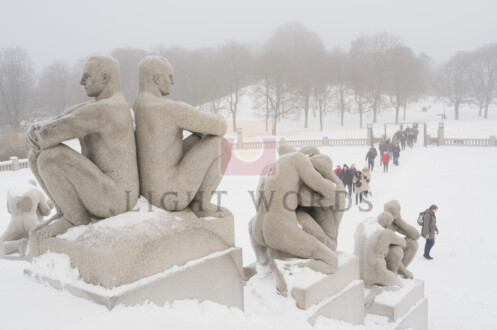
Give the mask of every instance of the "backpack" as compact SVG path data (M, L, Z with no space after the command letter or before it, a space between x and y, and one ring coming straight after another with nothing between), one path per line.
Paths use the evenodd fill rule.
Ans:
M425 216L426 212L420 212L418 217L417 222L419 226L424 226L424 214Z

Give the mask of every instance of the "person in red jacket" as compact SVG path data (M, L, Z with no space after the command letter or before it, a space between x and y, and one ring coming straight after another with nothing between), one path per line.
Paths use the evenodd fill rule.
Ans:
M384 168L384 172L388 172L388 164L390 160L390 158L389 153L385 151L383 154L382 159L381 158Z
M340 165L338 165L334 171L335 174L338 178L342 180L342 170Z

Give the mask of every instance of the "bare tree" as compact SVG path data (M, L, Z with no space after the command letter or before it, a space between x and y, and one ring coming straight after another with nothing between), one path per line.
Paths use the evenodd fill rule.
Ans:
M497 43L493 43L484 46L475 51L471 56L471 64L469 70L469 92L471 101L479 107L479 116L481 116L484 109L484 118L488 118L488 110L489 106L496 97L497 99Z
M435 84L440 95L446 97L449 101L451 105L454 105L455 111L455 119L459 120L459 113L460 105L468 101L469 99L470 86L469 81L470 63L470 57L468 53L464 52L458 52L446 62L442 65L437 74Z
M388 59L386 91L392 105L395 109L395 123L398 124L400 108L404 106L404 119L406 119L406 114L405 110L409 99L419 94L423 90L424 76L425 70L423 66L423 61L417 57L409 47L399 45L389 51L386 55Z
M25 115L29 102L34 81L34 72L31 60L26 50L22 48L6 48L0 50L0 112L10 126L15 129L19 129L22 116Z
M38 111L42 111L51 114L60 114L67 106L71 104L71 97L70 88L71 84L79 84L79 81L74 81L74 75L69 66L66 62L57 61L44 68L38 81L37 95L38 103Z
M299 103L291 106L293 107L300 106L304 111L304 127L308 128L308 118L310 107L310 100L316 75L321 68L314 65L321 58L325 52L325 48L320 36L300 23L292 22L283 25L276 29L272 35L269 41L275 49L277 49L284 54L289 65L289 71L287 75L288 83L286 87L296 95L291 98Z
M388 62L386 54L390 50L396 47L399 43L399 38L384 32L362 36L352 41L350 50L351 56L355 58L355 62L359 61L363 62L363 73L366 79L368 92L368 97L372 100L370 101L373 111L373 123L377 123L377 114L380 110L382 100L386 87L386 69Z
M252 70L252 59L249 51L247 47L239 43L233 41L229 41L219 49L223 70L223 77L222 81L225 85L225 89L229 92L225 99L227 101L232 118L233 128L236 132L237 127L236 124L239 100L245 94L245 89L251 80Z
M335 49L330 55L330 61L332 80L334 87L335 97L340 117L340 125L343 126L344 124L344 115L346 110L349 103L348 94L348 86L350 79L350 59L349 55L340 49Z

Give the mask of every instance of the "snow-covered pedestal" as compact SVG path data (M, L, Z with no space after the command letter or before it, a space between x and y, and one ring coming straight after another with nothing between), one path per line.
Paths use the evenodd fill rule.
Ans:
M366 312L369 314L380 315L388 318L389 322L394 323L396 329L401 329L410 328L416 330L428 329L428 302L424 295L424 282L420 280L403 280L403 288L391 287L385 287L373 286L365 290L366 294Z
M30 238L32 257L40 256L48 251L69 256L71 268L77 268L82 282L104 290L97 294L86 287L76 286L40 273L35 268L27 271L36 278L47 281L55 286L64 286L75 295L85 297L110 307L120 303L129 305L149 300L159 304L176 299L187 299L210 300L243 309L242 251L234 247L234 226L233 215L222 218L198 218L190 211L169 212L152 207L142 197L133 211L87 225L72 228L64 234L51 238L38 240L33 234Z
M296 302L298 308L309 311L309 316L308 321L313 325L319 316L336 319L355 324L362 324L364 321L364 286L359 274L359 265L357 256L339 252L339 266L338 270L335 274L327 275L315 272L307 268L302 268L295 265L295 261L291 262L278 260L277 265L283 275L288 286L288 290Z

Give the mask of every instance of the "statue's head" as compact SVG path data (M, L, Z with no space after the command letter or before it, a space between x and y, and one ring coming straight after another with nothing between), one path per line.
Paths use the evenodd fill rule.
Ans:
M299 149L299 152L307 155L310 157L314 156L315 155L319 155L320 153L319 149L317 147L313 146L307 146Z
M319 155L314 155L310 157L311 162L316 170L325 178L329 178L330 175L332 171L332 163L331 159L327 156L322 154L317 154Z
M140 91L154 91L160 93L161 96L170 95L171 87L174 83L172 66L170 64L165 58L158 56L146 56L139 62L138 67Z
M382 212L377 216L377 220L380 225L384 228L386 228L388 227L393 223L394 219L393 215L389 212Z
M398 219L400 217L400 213L401 207L398 201L396 200L392 200L384 204L384 211L391 213L393 215L395 219Z
M88 96L98 98L105 94L106 98L111 96L120 89L120 78L119 63L114 58L106 56L95 56L88 59L85 64L83 70L83 75L81 79L80 84L84 86Z

